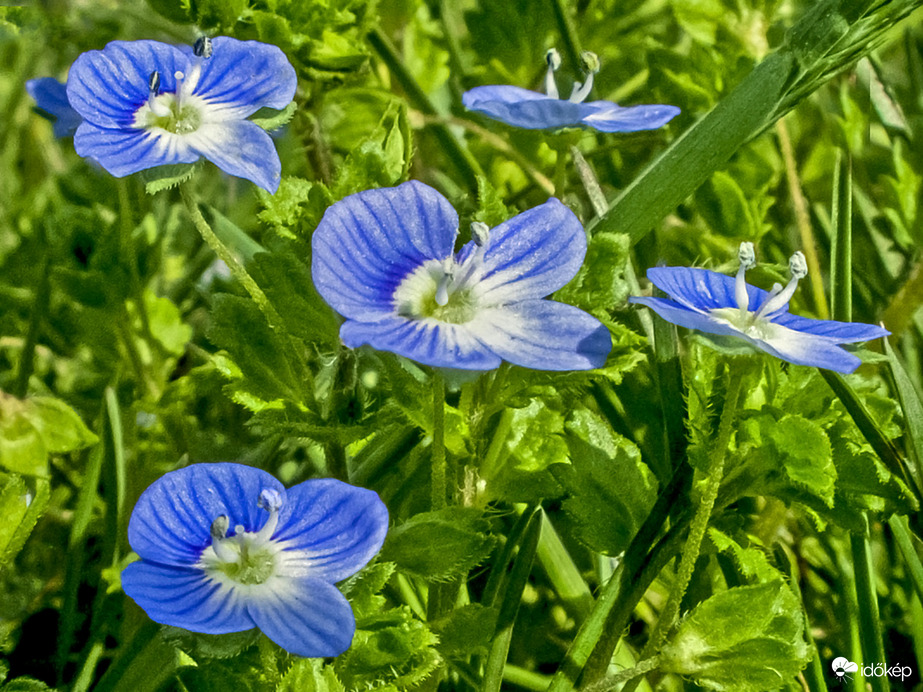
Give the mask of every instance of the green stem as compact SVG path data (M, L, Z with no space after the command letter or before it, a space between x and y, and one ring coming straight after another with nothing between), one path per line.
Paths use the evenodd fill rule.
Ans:
M908 518L903 516L893 515L889 518L888 523L893 532L895 540L903 558L915 590L922 603L923 601L923 565L913 543L913 538L908 526Z
M593 208L595 216L600 217L607 211L608 205L604 194L596 176L593 170L577 146L571 146L570 151L576 169ZM635 291L635 286L630 287ZM625 263L630 266L630 262ZM632 278L634 278L632 271Z
M878 601L868 528L867 515L863 514L862 518L866 525L866 529L861 535L850 532L850 544L855 578L859 620L859 630L864 664L886 662L880 623ZM889 692L890 688L888 675L868 677L867 682L874 692Z
M504 668L503 673L503 682L536 692L545 692L551 680L550 677L508 663Z
M39 266L39 273L38 284L35 296L35 301L30 314L28 329L21 353L16 379L11 393L18 398L24 398L28 391L29 381L34 370L35 353L42 321L48 313L48 307L50 299L50 279L49 275L50 265L47 255L47 251L43 251L43 257Z
M537 554L539 562L544 569L555 592L568 612L573 616L578 624L582 623L592 610L593 602L592 594L570 554L546 514L542 513L542 529Z
M728 388L719 424L717 436L709 458L709 464L700 482L704 481L705 486L695 514L692 520L675 579L666 604L641 654L641 659L647 659L658 651L679 613L682 601L692 577L694 569L723 478L725 461L733 427L738 411L738 403L744 378L728 367ZM625 687L625 692L635 689L637 682L631 681Z
M581 48L580 40L573 22L568 14L567 9L561 0L551 0L552 10L559 29L561 37L564 42L564 51L569 62L576 70L581 64L580 60Z
M257 305L272 328L280 334L285 333L282 327L282 320L263 292L233 253L217 236L202 214L187 182L179 186L182 199L195 226L205 241L215 253L228 267L234 277L244 288Z
M581 626L551 684L548 692L565 692L572 689L581 677L593 680L604 674L633 610L655 577L673 557L679 546L683 525L677 524L651 551L651 546L673 508L679 507L677 502L687 485L689 466L683 462L663 489L649 515L631 542L616 572L604 586L590 614Z
M431 505L433 510L438 510L446 507L447 487L445 437L445 388L443 376L435 369L432 378L433 397L432 401L433 409L432 469L431 471L432 485Z
M484 679L481 691L486 692L499 692L502 683L504 670L515 622L522 598L523 591L527 583L532 567L542 528L541 516L543 512L539 506L530 512L530 519L507 583L504 596L500 607L496 630L486 662Z
M614 675L608 676L598 682L584 688L584 692L603 692L613 689L618 686L628 683L656 669L660 663L659 657L655 656L641 661L633 667Z

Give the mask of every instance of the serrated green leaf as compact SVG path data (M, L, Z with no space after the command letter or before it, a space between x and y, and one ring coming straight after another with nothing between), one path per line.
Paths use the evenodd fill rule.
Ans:
M280 128L289 123L294 116L297 110L297 105L295 101L291 101L283 110L278 110L265 108L260 110L250 118L250 121L267 131L271 132Z
M488 557L493 549L495 540L488 532L488 525L478 509L460 507L451 507L442 510L417 514L390 532L381 553L381 559L396 563L401 571L431 582L447 581L465 574Z
M326 187L322 184L305 180L301 178L287 176L282 178L279 188L274 195L262 190L257 191L264 210L258 214L261 221L271 226L278 235L287 239L308 239L333 199Z
M34 491L30 491L23 479L16 475L0 473L0 573L10 566L46 509L50 498L50 484L45 479L37 479Z
M357 622L361 623L364 618L381 613L386 599L379 594L396 569L396 564L389 562L378 562L369 566L339 585L340 589L350 602Z
M577 306L599 317L605 317L612 309L623 305L630 292L629 283L626 276L626 267L629 260L629 238L622 234L599 234L591 237L588 245L586 259L577 274L565 287L556 292L555 299Z
M213 299L211 318L208 336L215 345L227 351L228 357L235 367L237 372L225 368L224 372L235 380L233 387L235 392L240 392L243 396L242 402L250 400L265 402L272 402L278 400L301 401L300 386L286 354L286 347L282 338L273 331L258 308L251 301L228 294L217 294Z
M724 692L761 692L782 687L795 677L808 661L809 652L803 636L804 625L800 603L783 581L779 581L735 588L719 593L696 606L679 625L673 638L663 649L660 656L660 670L691 677L699 686Z
M764 438L773 450L775 458L781 462L788 478L791 482L803 487L818 497L829 506L833 506L833 496L837 473L833 461L830 443L822 428L817 424L797 414L784 416L776 422L770 423L768 418L764 419L766 426L763 431Z
M439 637L438 649L446 656L466 656L474 654L485 654L495 633L499 610L495 607L485 607L480 604L473 603L454 610L446 617L432 624L433 630Z
M761 582L769 582L782 578L782 573L773 566L764 551L757 547L743 547L731 537L715 528L709 528L709 537L719 552L730 554L742 576L749 581Z
M333 666L324 664L322 659L297 659L282 677L281 681L276 688L276 692L345 692L345 688L336 675Z
M443 660L435 647L437 638L424 623L414 618L409 607L403 606L385 611L365 624L364 629L357 629L352 645L348 651L335 660L335 670L347 689L353 690L366 688L407 689L417 685L431 675Z
M195 173L201 164L197 162L189 164L172 164L146 169L140 172L141 178L145 185L146 193L153 195L162 191L171 189L190 179Z
M2 692L54 692L53 688L49 687L46 683L27 676L23 676L14 679L7 683L2 688Z
M657 481L653 474L642 460L638 448L631 442L615 433L595 413L582 409L575 412L566 425L567 434L566 439L571 461L571 465L557 465L551 469L557 479L570 495L563 503L563 508L574 522L576 538L592 549L610 555L616 555L624 550L648 514L656 499Z
M317 343L323 348L334 348L339 342L339 323L333 312L316 291L311 277L310 268L296 257L293 252L277 252L270 253L263 252L256 254L250 266L251 274L264 291L282 319L283 325L289 333L310 343Z
M207 659L228 659L236 656L256 643L260 636L259 630L254 629L226 634L206 634L193 632L173 626L164 625L161 631L161 635L164 641L181 649L197 661Z

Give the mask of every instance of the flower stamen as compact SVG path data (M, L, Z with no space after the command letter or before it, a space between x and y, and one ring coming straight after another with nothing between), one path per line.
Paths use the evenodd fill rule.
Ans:
M808 271L805 257L801 251L796 251L789 260L789 268L791 279L784 289L778 288L778 283L773 289L769 296L760 307L754 319L758 320L781 309L790 301L797 287L799 280L805 277Z
M581 103L586 99L593 87L595 74L600 70L600 62L598 56L594 53L590 51L584 51L581 55L581 60L585 71L587 75L585 81L581 84L579 81L574 83L571 94L568 100L573 103Z
M741 314L741 319L745 318L749 310L749 296L745 276L746 271L756 264L754 247L752 242L742 242L738 252L739 268L735 280L735 299Z
M555 81L554 72L560 68L561 60L559 53L555 48L550 48L546 53L545 58L548 68L545 77L545 91L547 96L555 99L559 98L559 93Z

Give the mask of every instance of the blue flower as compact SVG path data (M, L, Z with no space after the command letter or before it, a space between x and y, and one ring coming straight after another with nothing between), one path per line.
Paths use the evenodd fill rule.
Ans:
M555 198L507 221L489 232L485 224L472 224L473 240L454 253L459 217L446 199L437 191L414 180L396 187L359 192L330 206L313 235L313 278L320 295L346 319L339 334L349 348L369 344L380 350L391 351L428 365L473 370L496 369L503 360L526 367L544 370L590 369L602 366L611 347L608 331L598 320L574 306L541 299L563 286L576 274L586 254L586 234L574 214Z
M143 492L131 516L128 531L129 543L142 560L131 564L122 573L122 588L154 621L201 633L224 634L257 628L288 652L306 657L337 656L350 646L356 626L350 605L334 584L359 571L380 549L387 530L388 512L376 493L331 479L309 480L286 490L278 480L262 470L234 463L194 464L164 475Z
M545 82L546 95L515 86L499 85L476 87L463 94L462 101L467 109L479 112L513 126L528 129L554 129L568 127L589 127L604 132L630 132L660 128L680 112L679 108L669 105L644 105L629 107L621 107L610 101L598 101L584 102L592 88L595 74L600 67L596 55L585 51L583 57L588 76L584 83L576 82L569 99L559 99L553 73L560 67L560 58L556 50L552 49L545 54L548 65Z
M25 85L27 92L35 100L37 109L46 117L53 121L53 132L55 137L63 137L73 135L82 121L82 117L71 106L67 96L65 84L51 77L29 79Z
M737 337L772 355L794 364L814 366L844 373L852 373L861 363L860 358L837 346L886 336L890 333L880 326L805 318L788 313L788 303L795 291L798 281L808 273L803 254L797 251L790 261L791 280L786 287L776 284L769 293L745 283L745 271L756 263L752 243L742 243L739 253L740 265L736 278L703 269L682 267L662 267L649 269L646 276L656 286L668 294L670 299L651 297L630 297L630 301L648 306L670 323L712 334Z
M113 176L122 177L141 170L167 164L192 163L204 156L229 174L250 180L272 193L280 182L281 164L269 134L247 118L262 107L282 109L292 101L297 81L294 69L279 48L262 43L221 37L212 40L201 38L193 51L149 40L129 42L113 41L100 51L90 51L79 56L69 71L66 98L83 119L73 139L78 154L95 159Z

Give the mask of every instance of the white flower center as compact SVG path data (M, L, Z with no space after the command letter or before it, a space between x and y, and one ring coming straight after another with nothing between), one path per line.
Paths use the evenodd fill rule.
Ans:
M799 280L808 274L804 256L799 250L790 259L789 265L791 276L789 283L783 288L779 283L775 284L761 305L754 311L749 311L749 296L745 279L745 271L755 265L755 255L752 243L744 242L740 247L738 256L740 264L735 281L735 300L738 306L710 310L711 316L756 339L767 340L775 328L772 321L790 300L796 290Z
M185 135L196 131L203 124L206 103L202 98L193 94L201 74L201 60L197 59L192 65L188 75L178 70L174 75L176 82L176 91L172 93L159 93L160 75L156 72L152 73L150 81L151 89L149 99L135 112L133 126L140 129L150 130L159 128L173 134Z
M443 260L428 260L405 277L398 286L393 295L394 309L399 315L416 320L428 318L447 323L464 324L472 320L478 312L479 303L475 289L483 274L483 259L489 240L486 225L477 222L471 226L475 247L460 263L453 256Z
M273 489L265 489L260 493L258 505L269 512L269 516L261 529L255 532L247 532L242 525L235 526L235 535L227 536L229 521L227 515L221 515L215 519L211 527L212 545L206 548L200 558L200 565L206 573L221 580L228 579L239 584L249 585L262 584L279 572L281 546L272 540L278 521L279 510L282 505L281 495Z

